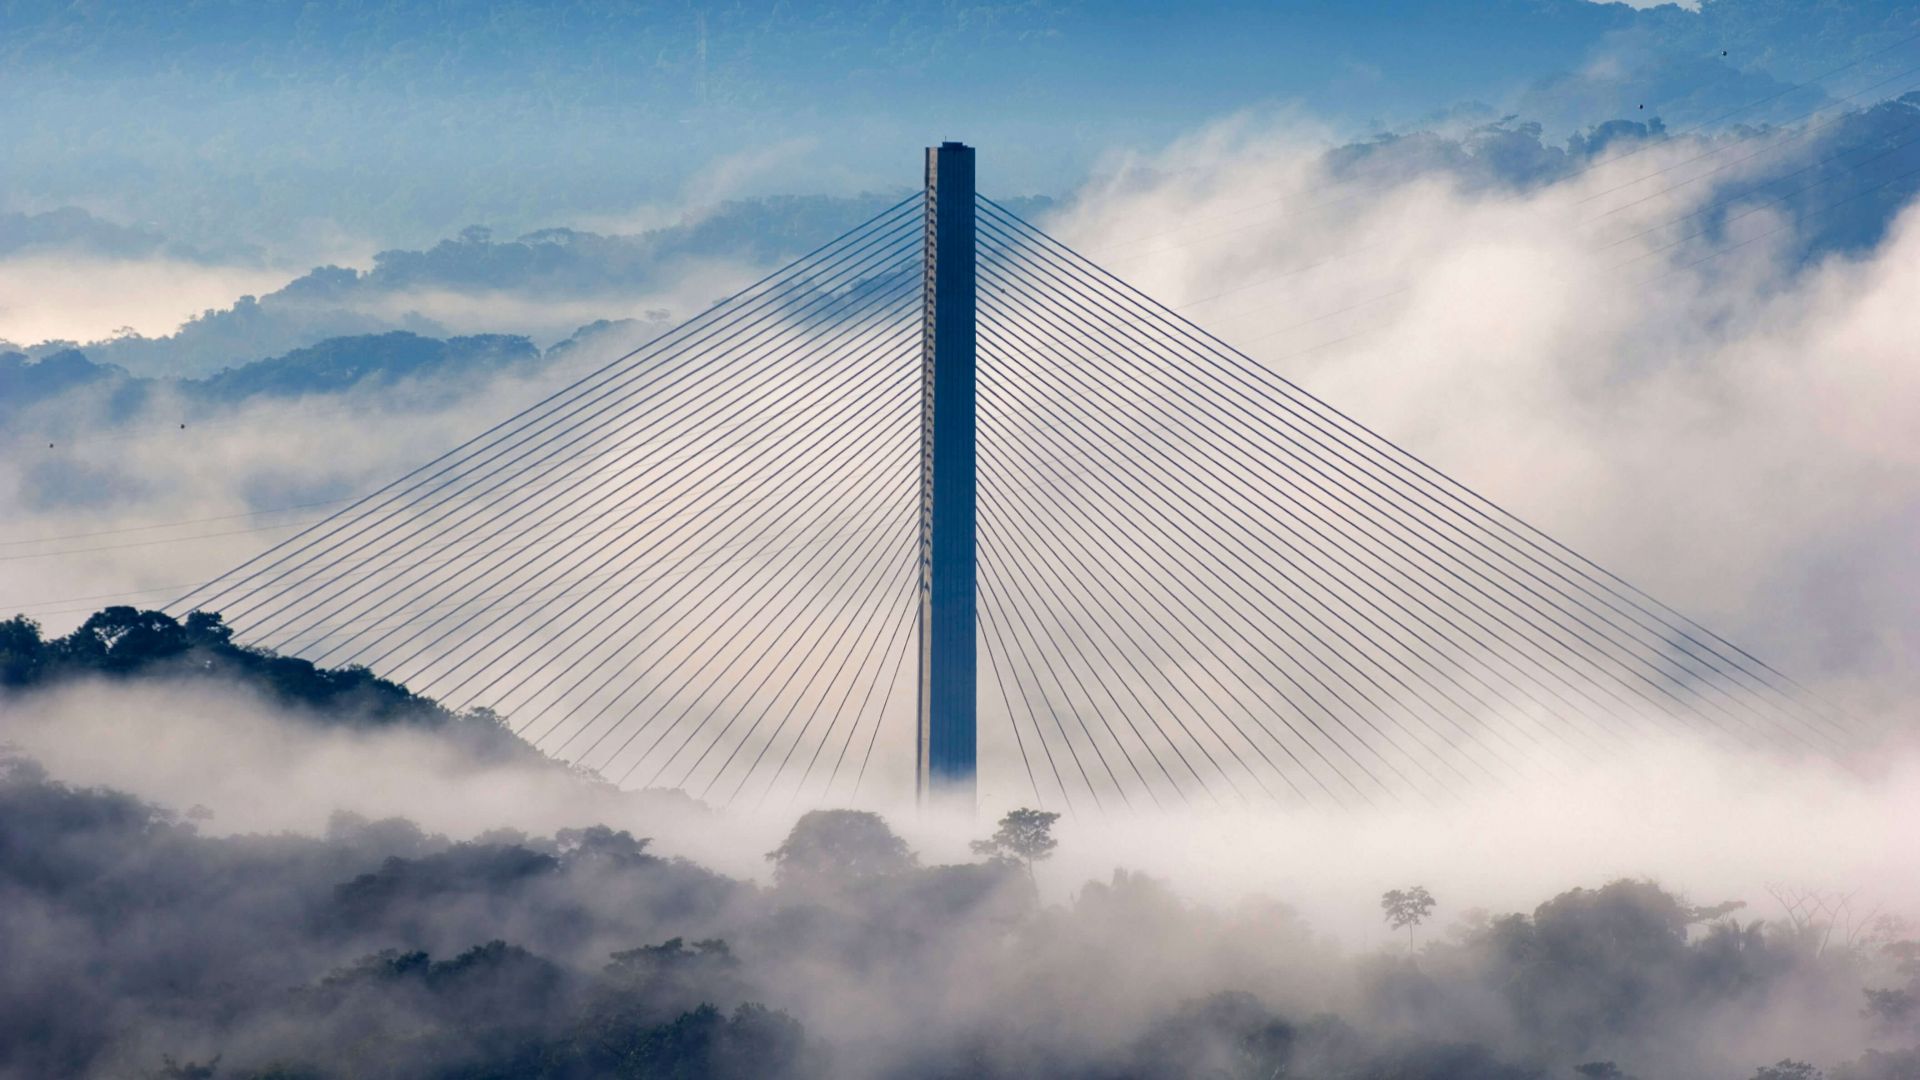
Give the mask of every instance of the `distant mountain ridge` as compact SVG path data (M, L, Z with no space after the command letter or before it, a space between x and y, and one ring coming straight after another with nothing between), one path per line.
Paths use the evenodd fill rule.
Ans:
M543 351L525 336L490 334L435 339L404 331L333 338L275 357L244 364L198 379L149 378L133 375L114 364L95 361L83 350L66 348L35 360L20 352L0 353L0 428L35 406L83 389L96 396L96 408L111 423L137 416L165 392L188 408L228 406L260 398L289 398L397 383L405 379L457 373L465 377L493 375L512 368L532 369L556 350ZM581 332L597 332L614 324L599 322Z
M424 337L450 339L474 332L431 312L433 298L452 296L481 300L508 296L532 313L549 304L568 313L584 306L611 315L636 310L642 298L681 289L683 280L719 265L755 271L784 263L853 228L906 196L906 191L845 197L787 196L725 202L683 223L628 234L600 233L571 228L547 228L510 239L496 239L490 229L475 225L424 250L382 250L367 271L331 265L316 267L269 294L241 296L229 308L205 310L167 336L128 335L87 343L56 341L13 347L32 360L78 349L91 361L139 375L196 377L340 338L363 337L398 330ZM116 228L82 213L62 217L67 236L87 250ZM564 339L581 320L559 312L538 324L506 328L533 341ZM656 306L642 308L648 322L678 322L675 311ZM1022 213L1039 212L1051 203L1046 199L1023 198L1010 201ZM57 226L43 221L31 228L39 244L50 244ZM0 217L0 255L4 255L8 224ZM143 243L164 247L164 240L135 232Z
M11 351L0 341L0 425L31 406L83 387L104 396L109 417L129 417L161 387L171 387L186 401L220 405L256 397L335 392L366 383L450 370L489 372L534 364L553 349L573 348L590 327L518 327L510 333L462 333L409 304L421 297L510 298L535 313L550 304L557 313L603 305L606 311L635 310L638 296L659 295L713 264L759 268L788 260L864 221L901 197L892 193L845 197L793 196L728 201L689 221L625 235L552 227L505 240L478 225L424 249L382 251L368 270L319 266L264 297L242 296L230 308L204 311L167 337L124 336L88 344L48 342ZM1698 242L1718 245L1730 220L1758 206L1784 213L1795 225L1787 256L1800 264L1872 248L1920 189L1920 90L1863 108L1815 118L1799 129L1737 128L1708 138L1671 133L1659 118L1609 121L1559 143L1538 124L1509 116L1450 133L1420 131L1351 142L1326 151L1321 166L1339 181L1393 184L1440 174L1468 189L1528 190L1567 179L1616 146L1700 137L1701 170L1752 160L1755 164L1703 174ZM77 243L134 251L164 248L165 238L76 213L0 216L0 249L45 246L65 236ZM1005 200L1021 215L1043 215L1056 204L1045 196ZM645 321L664 329L684 315L663 308L644 309Z

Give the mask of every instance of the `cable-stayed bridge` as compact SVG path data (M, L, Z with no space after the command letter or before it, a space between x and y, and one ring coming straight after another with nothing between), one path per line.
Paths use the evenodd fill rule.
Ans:
M362 664L458 708L490 706L537 746L628 785L675 785L719 804L848 800L917 751L920 791L971 799L981 770L997 792L1074 812L1266 803L1350 806L1439 799L1679 732L1730 744L1826 755L1845 747L1849 723L1757 658L1624 582L1164 307L974 189L974 151L951 143L928 151L927 186L873 219L169 605L222 612L243 641L329 664Z

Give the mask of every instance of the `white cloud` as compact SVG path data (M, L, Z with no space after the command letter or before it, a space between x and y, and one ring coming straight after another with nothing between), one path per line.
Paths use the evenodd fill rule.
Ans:
M238 295L267 293L285 284L294 275L279 267L217 266L176 259L119 259L61 253L38 253L0 259L0 339L28 345L48 340L92 341L108 338L127 326L145 337L172 334L182 323L208 309L227 307Z
M1920 417L1907 313L1920 282L1920 209L1908 208L1877 250L1795 272L1784 263L1785 222L1763 211L1734 222L1725 247L1686 237L1700 219L1668 225L1712 197L1713 184L1666 188L1723 162L1683 139L1525 194L1468 190L1435 170L1394 182L1342 179L1321 170L1312 138L1240 122L1208 129L1158 154L1122 158L1050 227L1158 298L1626 578L1800 674L1851 684L1879 707L1907 699L1914 686L1906 660L1920 644L1920 597L1908 555L1920 520L1920 464L1910 434Z
M725 201L766 192L791 194L790 186L783 181L794 173L796 164L816 154L820 140L809 137L796 137L779 140L720 158L695 171L683 185L678 196L670 200L652 202L616 213L585 216L578 221L579 228L615 235L632 235L663 228L697 225Z
M1713 753L1687 741L1647 742L1634 755L1490 791L1448 807L1409 805L1360 813L1236 812L1069 818L1060 824L1061 851L1039 871L1044 895L1059 901L1121 866L1173 881L1187 900L1226 907L1258 895L1281 897L1318 929L1355 948L1373 948L1387 937L1372 899L1387 889L1422 882L1443 900L1442 925L1473 907L1522 911L1561 889L1623 877L1648 877L1700 903L1745 899L1754 918L1773 917L1766 889L1783 884L1835 894L1856 893L1861 910L1920 916L1920 867L1901 825L1920 812L1920 764L1911 745L1886 756L1871 777L1852 776L1835 768ZM675 811L673 801L621 797L544 766L480 762L443 737L422 730L324 726L242 691L188 681L153 685L84 683L28 699L0 716L0 743L13 743L68 783L112 786L181 811L198 804L213 811L213 833L320 832L337 810L375 818L398 815L458 839L505 827L541 834L598 822L655 838L662 853L688 855L729 874L766 879L765 859L799 809L713 814ZM928 862L968 861L968 845L1009 802L992 801L973 817L920 813L906 793L873 801Z
M1435 172L1385 182L1341 180L1321 168L1316 133L1244 122L1210 128L1164 153L1121 157L1054 226L1097 258L1564 540L1797 674L1852 692L1867 708L1888 709L1910 698L1904 661L1916 636L1909 551L1920 498L1920 465L1907 438L1916 406L1902 332L1905 298L1913 295L1920 227L1910 212L1877 252L1796 275L1783 270L1764 213L1738 223L1751 244L1693 269L1683 264L1712 250L1689 244L1656 251L1673 233L1634 234L1696 208L1699 184L1595 220L1597 214L1715 162L1687 165L1685 143L1645 153L1524 196L1468 190ZM267 490L282 504L366 490L542 394L510 379L474 397L398 394L255 406L190 438L75 445L67 455L17 457L0 493L22 535L52 535L245 511ZM194 543L113 550L71 558L0 563L9 600L53 599L205 579L281 535L249 533ZM97 510L35 511L30 494L49 468L65 469L70 486L114 485ZM898 793L910 782L910 729L896 725L881 733L869 792ZM987 738L996 804L1026 796L1005 731ZM515 319L517 309L449 299L442 315Z

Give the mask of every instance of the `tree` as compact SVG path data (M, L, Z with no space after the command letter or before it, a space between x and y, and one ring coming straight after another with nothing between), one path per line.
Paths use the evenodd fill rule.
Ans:
M182 626L187 638L192 644L204 647L231 646L233 630L225 625L223 618L219 613L194 610L188 614Z
M157 1080L210 1080L218 1074L219 1055L205 1063L189 1061L180 1062L167 1055L163 1055L161 1069L151 1075Z
M782 886L820 886L841 887L900 873L915 866L915 856L880 816L870 811L839 810L812 810L800 818L782 845L766 856L775 866L775 882Z
M627 830L615 830L603 825L594 825L583 828L564 828L555 833L555 844L560 854L575 861L597 861L627 866L644 864L656 861L644 851L651 842L651 838L635 838Z
M1786 885L1768 885L1765 889L1782 907L1787 925L1817 956L1824 954L1833 943L1837 931L1842 948L1852 948L1863 933L1873 926L1879 913L1879 907L1863 912L1853 907L1857 892L1832 893Z
M1413 945L1415 927L1425 920L1435 907L1436 901L1424 887L1415 885L1405 890L1395 889L1384 894L1380 901L1383 917L1394 930L1406 928L1409 934L1409 947Z
M1032 880L1034 874L1034 864L1051 856L1058 844L1051 834L1052 825L1061 817L1060 813L1021 808L1009 812L1000 819L997 830L993 836L985 840L973 842L971 846L974 853L996 859L1005 859L1021 863Z
M177 655L188 647L186 635L177 622L162 612L121 605L106 608L90 617L75 631L62 640L63 647L71 656L102 670L121 672L133 670L147 663Z
M45 647L38 624L24 615L18 615L0 622L0 686L27 686L40 677L44 663Z
M1824 1073L1810 1064L1789 1059L1785 1059L1775 1064L1762 1067L1756 1071L1752 1080L1822 1080Z

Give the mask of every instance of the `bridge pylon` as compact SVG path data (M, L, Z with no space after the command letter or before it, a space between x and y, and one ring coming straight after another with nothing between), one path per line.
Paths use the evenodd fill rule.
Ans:
M1588 762L1649 733L1846 760L1873 734L1740 648L1583 557L976 191L974 149L948 142L925 150L925 184L857 226L167 605L171 614L222 611L240 642L319 664L362 666L458 709L493 708L531 745L627 786L679 789L702 801L857 802L876 745L903 750L905 710L915 708L917 795L970 814L976 806L980 692L1007 765L993 791L1071 813L1267 802L1280 806L1443 805L1482 784ZM918 648L917 699L910 707L904 665Z
M921 403L918 726L917 792L922 803L950 803L971 808L975 798L977 762L976 525L976 317L975 151L962 143L948 142L926 150Z

